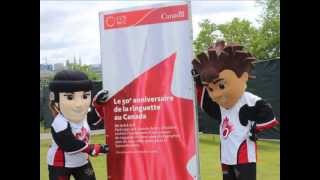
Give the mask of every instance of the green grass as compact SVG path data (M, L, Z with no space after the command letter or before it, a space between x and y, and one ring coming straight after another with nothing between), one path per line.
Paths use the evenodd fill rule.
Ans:
M220 162L219 163L220 158L219 141L219 136L215 135L207 135L203 134L199 136L200 166L200 174L202 180L222 180L222 176ZM257 180L280 180L280 143L275 141L265 141L259 140L257 144L258 153L257 168Z
M44 121L42 121L44 120L40 121L40 133L49 133L50 132L50 128L45 128L44 125Z
M200 171L202 180L222 180L222 176L219 159L219 137L215 135L210 135L202 134L199 136L200 164ZM259 140L258 145L257 180L280 180L280 143L273 141L265 141ZM46 154L48 149L51 142L50 140L41 140L40 159L40 166L41 180L48 180L48 173L46 161ZM95 158L91 158L92 165L95 171L97 180L106 180L106 156L100 156ZM104 143L104 135L95 135L97 136L92 136L91 141L93 143Z

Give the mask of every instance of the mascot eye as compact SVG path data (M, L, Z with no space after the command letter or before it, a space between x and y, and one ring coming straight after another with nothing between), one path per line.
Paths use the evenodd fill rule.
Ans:
M208 86L209 87L207 87L210 92L214 91L213 90L213 88L212 88Z
M84 94L83 94L82 98L85 99L89 98L91 95L91 93L86 93Z
M224 84L219 84L219 88L222 89L226 88L225 87Z
M67 95L67 99L69 100L73 100L73 95Z

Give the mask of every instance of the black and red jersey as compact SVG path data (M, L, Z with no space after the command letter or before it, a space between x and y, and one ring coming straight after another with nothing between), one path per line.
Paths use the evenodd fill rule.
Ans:
M58 114L53 121L51 128L52 140L52 144L48 151L47 158L48 165L56 167L70 167L68 168L80 167L88 163L88 153L82 152L88 147L90 134L90 129L86 120L79 123L74 123L66 119L62 114Z

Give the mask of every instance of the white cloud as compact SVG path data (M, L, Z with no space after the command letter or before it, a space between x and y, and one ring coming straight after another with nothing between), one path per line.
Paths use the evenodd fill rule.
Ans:
M119 9L151 4L166 2L167 1L40 1L40 63L43 63L46 56L49 63L63 62L67 59L73 59L75 55L76 58L81 57L83 63L88 64L93 64L100 63L99 35L99 25L98 12ZM192 1L192 15L194 38L195 38L199 31L198 23L204 19L208 19L212 22L218 24L231 21L233 17L238 17L243 19L247 19L257 25L255 21L261 11L261 8L255 6L255 1Z

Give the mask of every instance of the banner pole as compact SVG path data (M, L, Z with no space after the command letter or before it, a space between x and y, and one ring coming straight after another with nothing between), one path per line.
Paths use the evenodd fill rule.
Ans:
M199 138L198 117L197 100L195 90L195 84L193 80L193 88L194 100L195 118L195 140L196 148L197 166L197 175L196 180L201 180L200 171L200 165L199 148ZM191 2L191 0L185 0L188 6L188 10L189 20L191 28L190 27L191 34L191 38L190 36L192 43L193 41L193 34L192 19ZM190 64L192 60L191 58L190 62ZM191 52L192 54L193 56L193 52ZM190 74L191 76L191 71Z

